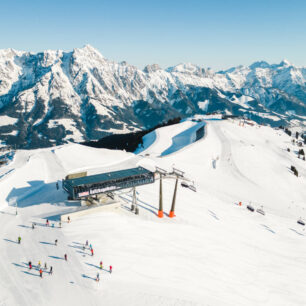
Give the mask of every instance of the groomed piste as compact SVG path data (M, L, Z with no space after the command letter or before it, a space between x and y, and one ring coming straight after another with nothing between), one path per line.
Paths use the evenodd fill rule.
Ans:
M305 186L306 162L297 158L296 146L291 143L291 138L282 131L259 125L239 125L239 121L232 120L206 121L204 137L194 143L195 122L187 121L171 126L158 129L151 140L137 154L86 147L78 144L71 144L45 149L26 151L17 151L12 162L8 165L0 168L0 217L1 231L0 248L1 252L0 271L0 305L176 305L251 306L266 305L305 305L306 295L305 287L306 247L304 226L297 223L297 219L306 217L305 208L306 190ZM67 202L67 193L55 187L67 174L82 171L94 174L139 166L151 168L157 166L170 171L174 167L184 170L187 177L194 181L197 192L179 186L178 190L175 217L168 218L174 187L174 180L163 180L164 218L158 218L159 182L137 188L139 216L130 212L132 194L127 191L120 193L122 209L83 216L59 227L59 216L77 209L79 202ZM44 272L41 279L35 267L29 271L27 264L30 260L36 266L39 261L53 267L53 275ZM95 251L92 257L88 248L82 249L87 239ZM290 169L293 164L298 171L298 178ZM262 205L266 215L256 212ZM246 208L248 204L255 208L254 213ZM98 271L101 277L98 283L95 279ZM21 244L17 243L17 236L21 236ZM33 222L37 223L34 229L30 228ZM110 264L113 268L113 273L109 273ZM98 266L103 260L103 270ZM14 198L17 202L17 216L16 210ZM69 258L65 262L64 253ZM50 226L45 225L48 218Z

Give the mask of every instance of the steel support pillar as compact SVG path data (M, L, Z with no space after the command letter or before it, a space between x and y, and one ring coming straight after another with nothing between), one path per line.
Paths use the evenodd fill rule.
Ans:
M175 217L174 210L175 212L176 193L177 194L178 178L178 176L176 179L174 192L173 197L171 209L169 213L169 217L171 218Z

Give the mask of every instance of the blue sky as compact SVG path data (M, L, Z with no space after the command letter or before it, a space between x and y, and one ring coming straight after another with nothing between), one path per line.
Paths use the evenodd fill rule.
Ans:
M129 63L142 68L147 64L157 63L164 68L183 62L189 62L215 69L227 68L240 64L250 64L257 60L265 60L274 64L285 58L297 65L306 65L306 1L302 0L285 1L281 0L219 0L211 1L179 0L131 1L77 0L72 1L44 0L16 0L12 1L0 1L0 49L7 48L37 52L47 49L62 49L67 51L89 44L98 49L105 57L117 61L125 60Z

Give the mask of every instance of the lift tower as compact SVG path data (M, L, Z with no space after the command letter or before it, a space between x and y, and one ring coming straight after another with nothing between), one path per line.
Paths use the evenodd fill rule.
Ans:
M163 218L163 200L162 183L162 179L167 173L167 171L161 168L157 167L156 168L156 172L159 173L160 178L159 195L159 205L158 216L159 218Z
M176 180L175 185L174 192L173 196L171 209L169 213L169 217L171 218L175 217L174 210L175 212L175 208L176 196L177 192L178 180L184 178L184 172L175 168L173 168L172 174L176 176Z

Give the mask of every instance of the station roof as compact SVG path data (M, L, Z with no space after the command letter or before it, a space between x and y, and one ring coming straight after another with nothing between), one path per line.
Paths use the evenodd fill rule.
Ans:
M70 184L72 187L91 184L104 182L128 177L138 175L150 173L152 172L142 167L138 167L136 168L126 169L122 170L105 173L103 173L95 175L87 176L76 178L66 180L66 183Z

